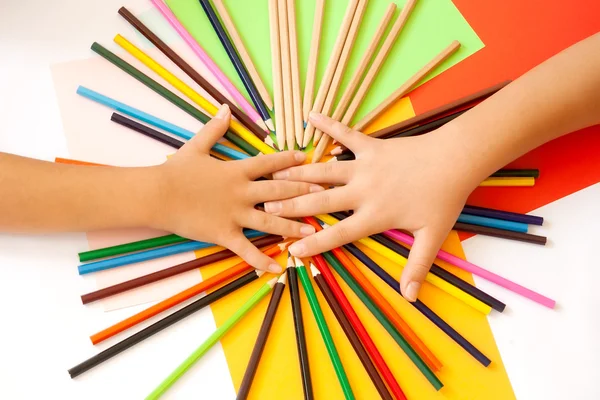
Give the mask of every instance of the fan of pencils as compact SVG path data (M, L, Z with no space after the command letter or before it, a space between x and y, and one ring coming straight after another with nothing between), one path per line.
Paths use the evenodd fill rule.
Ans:
M119 9L120 15L220 104L228 104L234 116L224 144L216 144L210 154L225 161L236 160L286 149L314 149L311 162L319 162L328 151L334 156L329 163L353 159L354 155L342 146L332 147L330 138L307 122L310 111L326 114L361 131L398 100L407 94L437 66L461 46L453 42L359 121L355 122L354 117L401 32L415 5L415 0L408 0L398 14L394 3L390 4L343 93L338 93L368 4L368 0L349 0L339 32L323 78L317 88L315 77L323 20L324 0L317 0L306 83L303 91L300 86L296 29L295 0L269 0L270 34L274 91L272 101L222 0L198 0L251 99L249 103L161 0L151 1L228 92L222 94L126 8ZM168 376L147 398L158 398L258 303L270 294L269 304L238 393L238 400L247 397L285 287L289 285L304 398L314 398L300 298L302 286L346 400L355 397L314 289L316 283L381 397L385 399L404 399L405 395L338 283L342 279L370 311L436 391L444 386L435 374L443 365L367 277L357 267L349 256L353 256L396 292L400 292L398 282L355 244L351 243L305 260L288 256L287 269L283 274L264 283L256 293ZM119 342L69 370L72 379L259 278L263 274L242 261L193 286L91 336L92 343L97 344L168 310L189 299L196 298L192 303ZM201 122L206 123L218 108L124 37L117 34L114 42L180 92L175 93L97 43L92 44L93 51ZM80 253L79 274L86 274L214 246L175 235L166 236ZM455 224L456 230L545 245L546 238L527 233L529 225L543 225L541 217L466 205ZM78 87L77 94L114 109L112 121L177 149L195 133L84 87ZM460 115L508 84L504 82L370 135L383 139L421 135L436 129ZM505 304L434 263L426 281L484 314L505 309ZM83 295L83 303L87 304L192 270L235 257L233 252L223 249L209 255ZM414 237L397 230L390 230L356 242L401 266L406 263ZM442 250L437 258L550 308L556 304L553 300ZM486 356L424 303L418 300L411 305L485 368L492 362ZM498 171L481 186L532 186L539 175L539 170L505 170ZM246 229L245 235L269 257L285 253L289 243L281 237ZM347 212L303 218L317 230L325 229L347 217ZM57 159L57 162L87 164L80 161Z

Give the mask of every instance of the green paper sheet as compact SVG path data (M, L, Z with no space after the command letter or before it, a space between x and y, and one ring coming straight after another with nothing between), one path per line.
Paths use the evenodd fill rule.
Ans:
M453 40L458 40L462 47L430 75L429 79L449 68L483 47L482 42L450 0L419 0L408 21L356 116L355 122L368 113L443 49ZM272 92L271 58L269 28L268 0L223 0L267 88ZM167 4L182 23L244 95L250 99L210 24L198 0L166 0ZM338 95L338 99L349 81L381 20L390 0L370 0ZM324 19L315 90L316 95L349 0L326 0ZM296 0L296 10L301 83L303 89L309 55L315 0ZM399 7L395 14L394 21L405 1L395 0Z

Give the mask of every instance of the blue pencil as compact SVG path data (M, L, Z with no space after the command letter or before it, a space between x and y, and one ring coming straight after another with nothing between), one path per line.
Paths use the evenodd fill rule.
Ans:
M458 218L458 222L494 228L507 230L517 232L527 233L528 229L528 225L524 223L503 220L491 218L472 215L462 213Z

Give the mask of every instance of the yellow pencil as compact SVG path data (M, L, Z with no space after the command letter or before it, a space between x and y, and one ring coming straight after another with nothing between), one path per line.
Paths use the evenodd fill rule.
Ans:
M195 103L210 114L214 116L217 112L218 108L162 66L122 36L119 34L115 36L114 41L125 50L137 59L168 82ZM258 150L264 154L276 153L274 149L267 145L250 131L237 121L232 119L230 123L231 129L243 139Z
M535 185L535 178L531 177L489 177L479 184L480 187L531 187Z
M454 297L462 301L476 310L486 315L491 312L491 307L467 293L436 276L429 272L426 277L426 281ZM393 251L381 244L370 238L364 238L357 241L360 243L402 267L406 267L407 259L401 255ZM329 215L324 214L315 216L327 225L333 225L340 221Z

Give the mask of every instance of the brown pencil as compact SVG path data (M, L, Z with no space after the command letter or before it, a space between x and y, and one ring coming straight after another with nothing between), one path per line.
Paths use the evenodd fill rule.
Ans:
M315 281L320 290L334 314L368 374L382 399L389 400L394 400L392 397L365 349L341 307L340 306L331 290L318 270L313 266L310 267Z
M456 222L453 228L454 230L461 231L495 237L519 241L541 245L545 245L547 241L547 237L526 233L516 232L500 229Z

